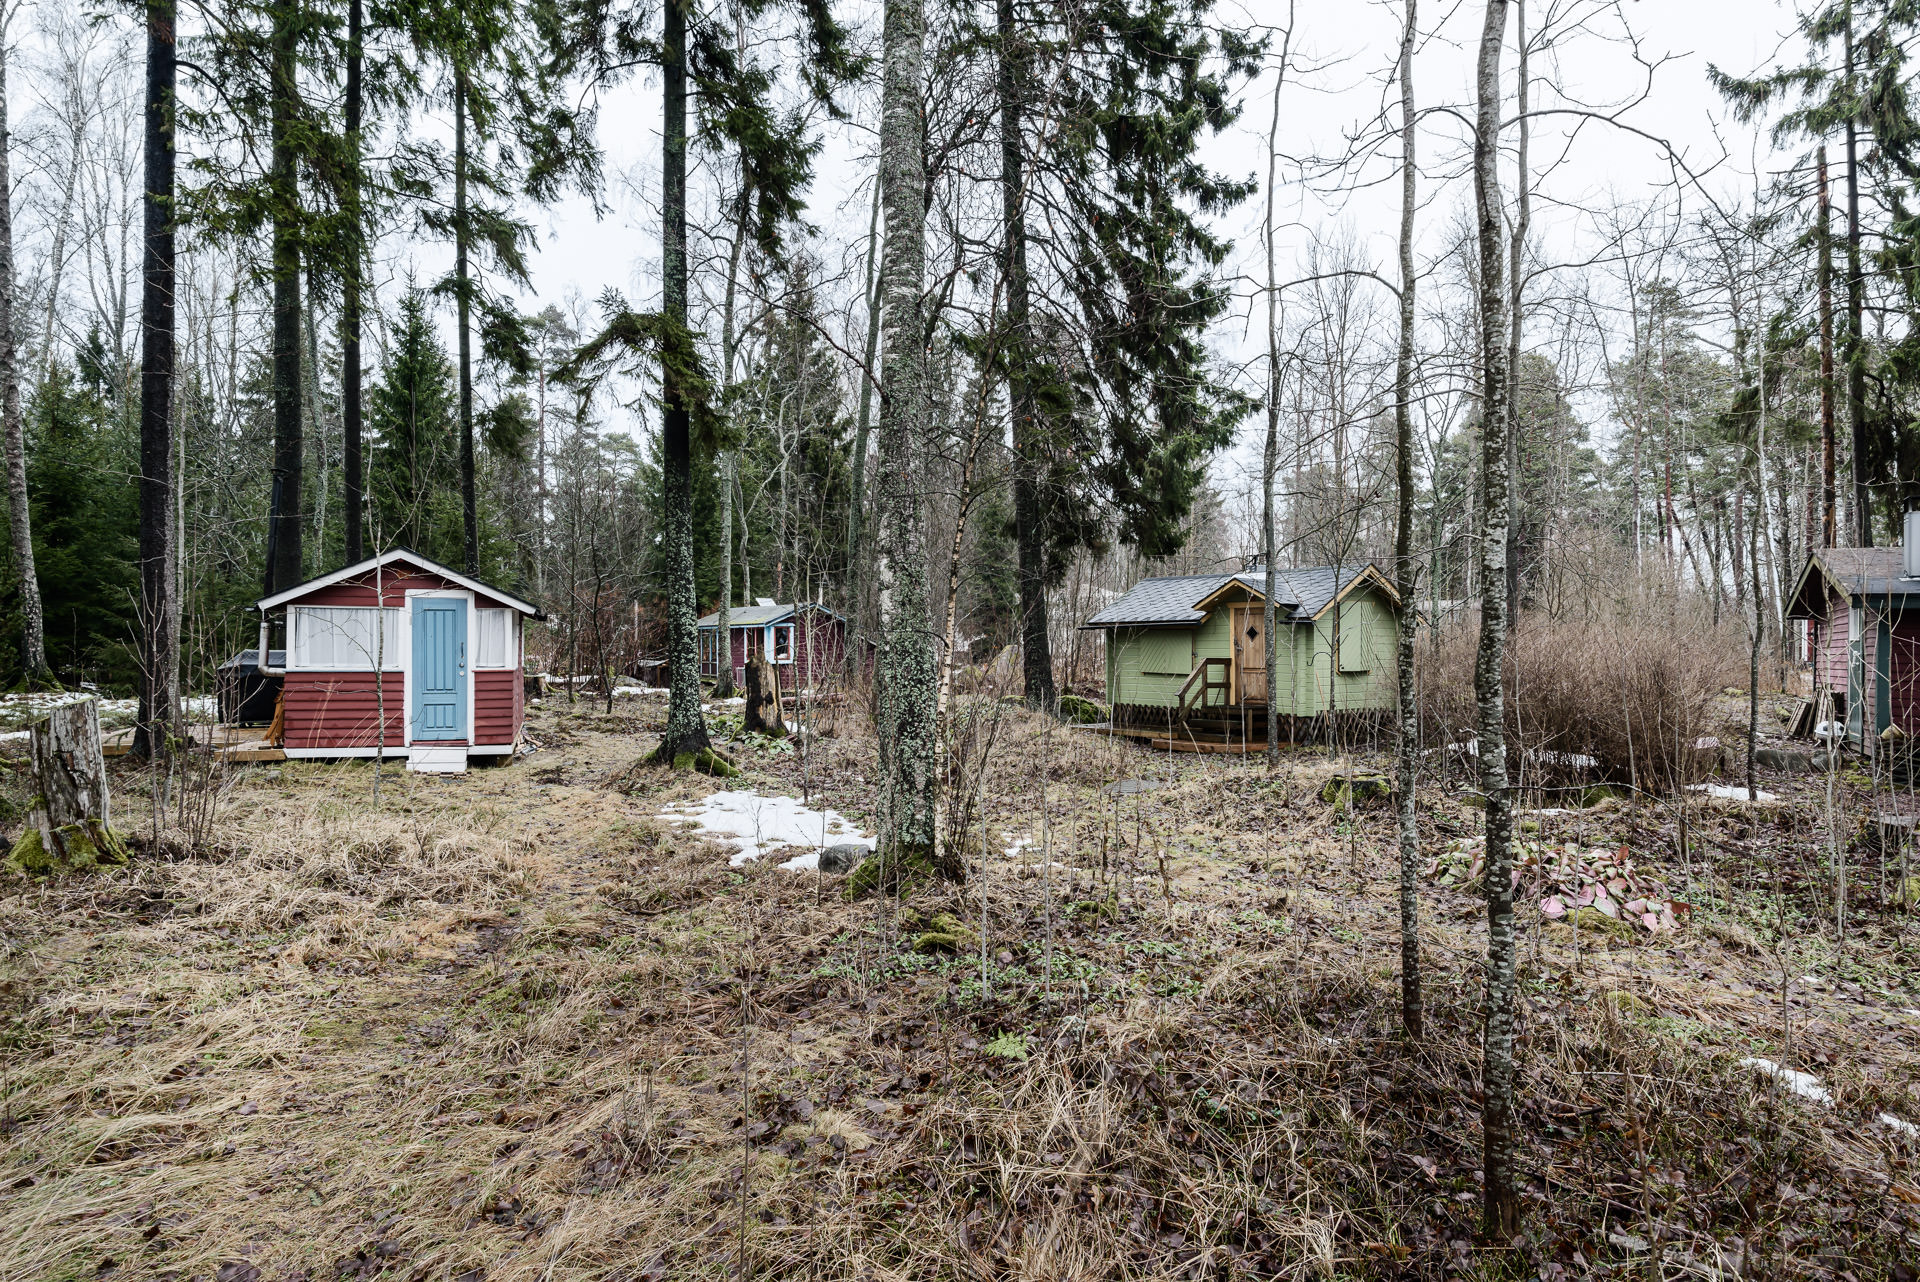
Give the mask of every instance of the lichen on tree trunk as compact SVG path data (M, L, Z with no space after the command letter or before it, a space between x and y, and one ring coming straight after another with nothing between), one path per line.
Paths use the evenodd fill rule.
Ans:
M662 360L662 428L663 520L667 549L667 663L670 694L667 727L653 759L659 763L717 773L716 764L732 768L712 750L701 706L693 545L691 416L682 371L674 358ZM686 0L669 0L664 11L663 68L664 114L662 212L663 314L669 327L685 328L687 309L686 210L686 30Z
M43 875L128 863L128 848L110 826L110 802L96 699L60 706L31 727L30 759L37 792L26 828L9 853L8 863L18 871Z
M880 187L885 226L881 271L883 329L878 427L881 546L879 589L881 605L877 727L883 779L881 840L875 856L882 868L907 868L923 860L939 874L958 880L965 872L957 859L937 849L935 828L938 774L937 677L929 601L923 506L919 468L927 415L923 288L925 261L926 180L922 102L925 19L923 0L885 0L883 29L883 91L880 148Z
M1508 0L1487 0L1477 71L1477 113L1473 155L1478 240L1482 394L1482 485L1481 634L1474 672L1479 717L1477 759L1485 806L1485 882L1489 930L1483 1046L1483 1231L1491 1244L1508 1247L1520 1229L1513 1081L1515 954L1512 888L1512 816L1507 774L1503 687L1508 582L1506 570L1510 478L1506 445L1508 384L1504 225L1498 173L1500 118L1500 62Z

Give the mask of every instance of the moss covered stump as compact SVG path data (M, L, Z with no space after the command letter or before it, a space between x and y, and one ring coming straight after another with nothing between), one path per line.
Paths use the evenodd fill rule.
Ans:
M23 873L49 875L127 864L130 854L123 840L112 829L97 700L87 699L57 707L31 726L31 766L37 789L25 830L8 855L8 865Z
M123 839L108 826L96 819L64 826L52 829L50 842L36 825L27 827L16 841L7 857L7 865L20 873L39 876L58 875L107 867L125 866L130 860L130 852Z

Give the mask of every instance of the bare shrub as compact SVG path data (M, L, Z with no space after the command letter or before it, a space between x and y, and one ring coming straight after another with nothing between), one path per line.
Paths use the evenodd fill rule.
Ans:
M1663 793L1693 781L1713 759L1695 744L1710 732L1710 700L1726 684L1745 681L1744 639L1735 627L1715 627L1683 607L1660 619L1641 612L1630 618L1523 616L1511 638L1506 682L1506 728L1510 746L1522 751L1509 768L1523 786L1605 781ZM1436 646L1419 648L1422 732L1430 747L1458 746L1468 760L1477 717L1473 670L1480 635L1476 621L1449 629Z

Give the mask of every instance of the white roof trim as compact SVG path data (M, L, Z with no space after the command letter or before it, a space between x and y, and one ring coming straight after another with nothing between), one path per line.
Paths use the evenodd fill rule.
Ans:
M541 613L538 607L492 586L471 578L420 554L401 548L396 548L256 601L255 608L264 611L286 603L319 588L344 581L396 561L405 561L431 571L462 587L494 598L524 614L538 617Z

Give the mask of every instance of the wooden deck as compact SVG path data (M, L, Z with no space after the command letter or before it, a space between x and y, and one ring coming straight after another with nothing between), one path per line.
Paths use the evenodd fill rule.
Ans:
M267 740L268 728L264 726L237 726L194 724L189 726L189 738L194 749L214 752L223 760L235 762L272 762L286 760L285 752ZM130 752L135 732L131 727L104 736L103 752L106 757L123 756Z

